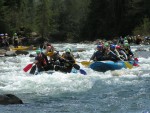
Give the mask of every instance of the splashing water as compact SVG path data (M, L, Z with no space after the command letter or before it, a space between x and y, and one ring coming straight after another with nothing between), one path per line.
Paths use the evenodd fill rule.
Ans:
M149 102L150 92L150 83L150 51L144 51L142 56L139 52L135 52L135 50L139 48L139 46L131 46L137 56L139 56L139 66L132 69L124 69L113 71L108 71L104 73L94 71L80 64L79 64L87 73L86 77L85 75L71 73L65 74L60 72L56 72L52 74L44 73L44 72L38 75L31 75L28 73L23 72L23 68L28 64L34 61L34 58L30 58L29 55L22 55L14 57L2 57L0 60L0 90L1 94L10 93L15 94L21 98L26 105L22 105L22 107L16 106L15 105L15 109L20 109L14 112L18 113L23 112L26 108L26 111L31 112L66 112L72 113L77 112L88 113L112 112L116 113L125 112L133 112L137 113L146 112L150 112L149 110L150 100ZM89 61L89 59L95 50L96 45L88 44L54 44L57 50L61 50L69 47L73 50L81 48L86 50L81 52L76 51L74 54L78 54L81 58L75 59L79 62L83 60ZM3 107L0 111L4 113L8 111L12 111L14 110L10 107L7 108ZM147 50L149 50L150 46L141 46Z

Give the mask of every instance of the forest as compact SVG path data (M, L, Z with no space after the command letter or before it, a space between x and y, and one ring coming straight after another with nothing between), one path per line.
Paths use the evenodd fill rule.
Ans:
M44 39L49 39L52 41L61 41L63 42L68 41L72 42L73 41L77 42L86 40L91 41L98 39L111 39L115 37L131 35L143 35L148 36L150 33L150 0L0 0L0 33L7 33L11 36L16 32L23 31L25 36L30 38L31 33L35 33L39 36Z

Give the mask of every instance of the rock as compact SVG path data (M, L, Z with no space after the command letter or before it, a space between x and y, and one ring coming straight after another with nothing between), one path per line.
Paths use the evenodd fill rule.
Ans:
M22 55L26 55L30 53L26 51L17 50L15 53L18 55L20 55L21 54Z
M0 95L0 104L2 105L15 104L23 104L22 100L20 99L16 96L12 94L3 94L5 95Z
M6 57L11 56L24 55L26 55L30 53L27 51L16 50L12 50L8 51L0 50L0 57L3 57L8 56Z
M36 57L38 55L34 54L30 54L29 57Z
M5 54L6 52L6 50L2 49L0 49L0 54Z
M137 48L139 49L135 50L135 52L140 51L146 51L146 50L142 48Z
M0 57L4 57L6 55L4 54L0 54Z
M15 51L7 51L5 54L5 56L16 56L16 55Z

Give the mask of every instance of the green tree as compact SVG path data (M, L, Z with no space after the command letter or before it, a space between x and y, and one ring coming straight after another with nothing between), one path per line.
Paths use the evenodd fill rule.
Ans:
M16 32L18 30L20 21L19 18L20 20L19 14L21 3L22 0L10 0L12 1L8 0L5 0L5 4L4 2L5 8L5 21L9 30L12 32Z
M37 25L37 29L41 35L43 39L44 37L45 39L48 38L49 34L50 25L51 13L50 7L51 1L49 0L40 0L37 6L37 10L36 13L37 11L36 15L37 13L36 17L37 15L36 21Z
M81 39L79 35L81 31L81 29L83 25L87 14L88 6L90 0L79 0L81 1L75 0L53 0L51 8L53 13L52 12L53 17L52 15L53 20L53 24L52 24L54 29L52 30L52 34L56 34L54 35L58 38L54 38L57 39L61 41L69 40L70 41L74 41L72 40L79 41Z
M136 35L140 35L138 34L143 35L148 35L146 36L150 35L150 19L146 17L143 19L143 22L133 30L133 34Z
M82 35L83 39L92 40L94 40L101 37L101 36L103 37L104 36L105 26L106 28L105 24L106 26L106 21L104 21L106 18L107 8L108 4L107 6L107 1L105 0L100 0L102 1L96 0L92 0L89 7L90 9L90 11L88 15L87 20L83 29L81 30L83 31L81 37Z
M1 13L0 22L0 30L1 32L5 32L6 30L5 26L5 22L4 19L5 21L4 10L4 0L1 0L0 3L0 15Z

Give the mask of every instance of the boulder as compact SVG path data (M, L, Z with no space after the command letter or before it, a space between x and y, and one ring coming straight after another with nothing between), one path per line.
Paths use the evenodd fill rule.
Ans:
M0 95L0 104L2 105L15 104L23 104L22 100L20 99L16 96L12 94L3 94L5 95Z
M0 49L0 55L4 55L6 52L6 50L2 49Z
M30 54L29 57L36 57L38 55L34 54Z
M17 56L15 52L16 51L6 51L5 56Z
M15 51L6 51L5 56L16 56L16 55Z
M16 50L18 51L14 52L18 55L26 55L30 53L27 51Z

